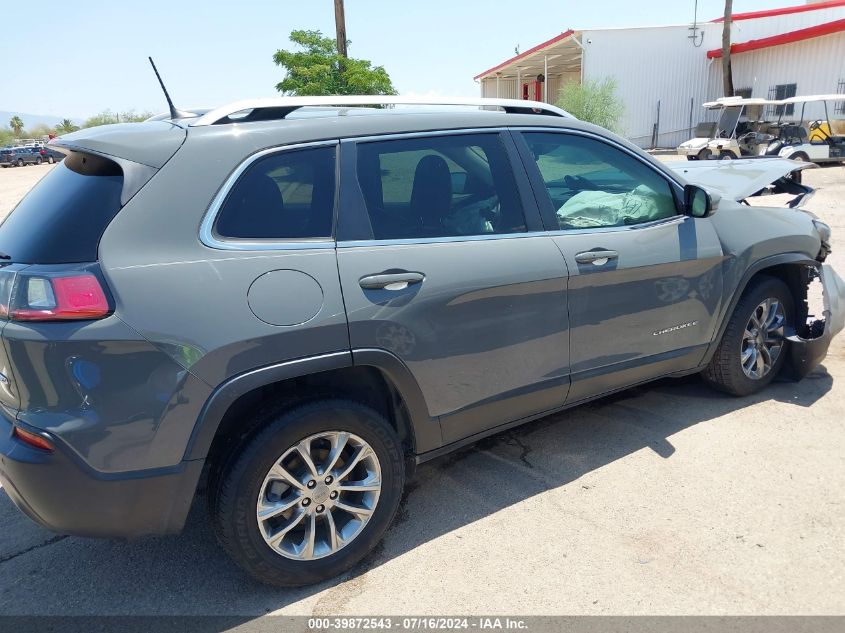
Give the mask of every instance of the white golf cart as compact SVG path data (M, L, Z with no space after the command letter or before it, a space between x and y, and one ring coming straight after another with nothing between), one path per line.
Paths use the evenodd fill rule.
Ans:
M772 144L778 148L778 156L800 161L808 161L816 163L845 161L845 119L831 120L828 103L845 104L845 94L828 94L826 95L798 96L785 99L780 102L785 105L801 104L801 116L798 124L781 126L777 143ZM823 106L824 119L818 118L812 119L804 117L821 115Z
M732 159L744 156L758 156L767 154L768 144L777 137L767 132L772 123L764 118L766 106L779 104L782 102L756 98L745 98L737 96L722 98L702 104L707 110L719 110L718 122L700 122L695 130L694 138L681 144L677 149L679 155L686 156L688 160L719 159Z

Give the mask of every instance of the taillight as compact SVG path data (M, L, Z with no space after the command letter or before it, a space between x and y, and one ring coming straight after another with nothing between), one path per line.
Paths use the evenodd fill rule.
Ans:
M72 269L61 267L56 271L45 270L47 266L32 266L17 273L12 287L8 304L4 305L0 294L0 315L14 321L58 321L98 319L109 315L112 310L104 285L99 276L92 271L96 266Z

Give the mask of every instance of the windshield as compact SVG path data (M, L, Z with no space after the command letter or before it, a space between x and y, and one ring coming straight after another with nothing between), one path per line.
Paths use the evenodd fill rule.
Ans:
M732 106L724 108L721 114L718 123L718 136L723 137L730 137L733 133L736 127L743 109L742 106Z

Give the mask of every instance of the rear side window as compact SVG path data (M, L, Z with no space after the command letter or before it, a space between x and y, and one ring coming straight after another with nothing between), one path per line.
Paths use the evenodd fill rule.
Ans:
M287 150L261 158L250 165L228 194L216 220L215 233L223 238L270 240L321 238L331 238L335 201L336 162L334 145L294 150Z
M526 221L514 176L505 151L497 134L459 134L448 136L424 137L362 143L358 146L358 176L375 239L410 239L526 232Z
M121 196L124 180L122 168L111 160L79 152L73 152L41 180L0 225L0 251L8 255L13 262L43 264L89 262L96 261L99 241L105 229L121 208Z

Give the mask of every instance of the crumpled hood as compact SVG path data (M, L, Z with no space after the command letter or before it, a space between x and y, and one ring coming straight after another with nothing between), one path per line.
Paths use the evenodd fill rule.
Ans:
M792 161L787 159L773 157L730 160L709 160L666 163L666 165L688 182L714 192L725 198L739 201L752 196L778 180L796 171L816 167L814 163Z

